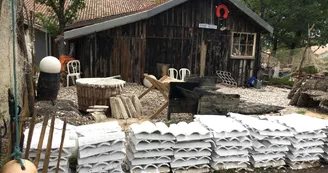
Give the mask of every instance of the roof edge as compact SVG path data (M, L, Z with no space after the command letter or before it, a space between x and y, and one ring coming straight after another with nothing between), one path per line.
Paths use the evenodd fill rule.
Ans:
M230 0L230 2L234 4L236 7L240 9L255 21L266 30L271 33L273 33L274 28L269 24L265 21L258 15L244 4L239 0Z
M138 21L149 18L160 13L173 7L188 1L189 0L181 0L177 1L175 0L171 0L169 1L164 3L154 8L141 12L135 14L129 15L115 19L87 26L71 30L64 32L64 39L71 39L83 36L94 33L113 28Z
M167 2L166 2L151 9L133 14L121 17L111 20L98 23L87 26L85 26L67 31L64 32L64 39L71 39L83 36L94 33L113 28L120 26L138 21L149 18L158 14L173 7L188 1L189 0L171 0ZM274 28L269 24L265 21L258 15L250 9L244 4L239 0L230 0L230 2L245 13L266 30L271 33L273 33Z

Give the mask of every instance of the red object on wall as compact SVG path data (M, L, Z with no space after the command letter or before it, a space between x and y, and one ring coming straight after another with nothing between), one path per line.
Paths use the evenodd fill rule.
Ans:
M229 18L228 17L229 11L226 5L222 4L220 5L216 8L216 14L218 18L222 18L222 17L225 19ZM221 14L221 10L224 10L224 12L223 16Z

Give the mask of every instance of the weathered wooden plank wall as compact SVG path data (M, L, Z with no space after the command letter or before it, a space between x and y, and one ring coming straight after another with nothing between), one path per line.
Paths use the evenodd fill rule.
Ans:
M254 60L242 60L230 58L230 52L231 32L259 32L258 25L251 20L243 13L228 2L223 1L228 7L230 12L228 20L220 20L215 15L215 6L219 5L217 0L191 0L187 2L159 14L149 19L122 26L81 38L75 41L79 45L77 49L77 58L80 59L84 73L83 77L100 77L116 75L122 75L122 78L130 82L141 82L142 76L144 72L156 74L156 69L157 63L169 64L173 67L178 69L183 68L189 68L195 74L199 74L200 68L200 55L202 40L207 46L205 75L215 75L216 70L223 70L232 72L233 76L240 85L245 84L247 80L251 75L253 68ZM220 27L216 30L204 29L199 29L199 23L217 24ZM221 25L227 28L223 31L219 30Z

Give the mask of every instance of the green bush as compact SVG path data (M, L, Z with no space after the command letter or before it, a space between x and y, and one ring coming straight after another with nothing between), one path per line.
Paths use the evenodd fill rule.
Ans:
M301 72L305 72L309 74L315 74L319 72L319 71L316 67L312 66L308 66L308 67L301 68Z
M273 78L268 81L270 84L275 85L282 85L293 86L294 82L292 81L290 81L290 77L288 76L284 77L278 78Z

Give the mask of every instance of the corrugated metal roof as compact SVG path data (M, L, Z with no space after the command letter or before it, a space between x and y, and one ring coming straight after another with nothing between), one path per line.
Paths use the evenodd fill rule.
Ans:
M99 22L112 18L119 17L137 12L139 12L149 8L155 5L156 3L155 1L147 0L85 0L85 8L78 11L78 16L76 20L72 23L66 26L70 28L79 27ZM53 13L52 9L51 9L44 5L36 3L35 7L35 11L38 13L46 14L45 15ZM35 0L24 0L28 11L33 11L33 5ZM42 24L38 19L37 22L38 24ZM26 13L24 13L24 14L26 18Z

